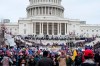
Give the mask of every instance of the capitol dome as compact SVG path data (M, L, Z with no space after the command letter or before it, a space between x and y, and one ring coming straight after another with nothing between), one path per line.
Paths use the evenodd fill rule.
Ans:
M61 4L61 0L29 0L30 3L28 7L26 8L27 12L27 16L28 18L38 16L51 16L60 17L64 17L64 9L62 5Z

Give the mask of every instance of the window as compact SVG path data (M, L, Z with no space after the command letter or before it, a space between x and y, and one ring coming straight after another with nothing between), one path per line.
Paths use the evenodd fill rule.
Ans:
M98 30L95 31L98 32Z
M12 32L12 29L10 27L10 32Z
M94 30L91 31L94 32Z
M80 31L83 32L83 30Z
M36 23L36 34L39 34L40 30L40 23Z
M24 27L26 27L26 24L24 24Z
M75 25L72 26L75 27Z
M17 30L16 28L15 31Z
M87 31L88 33L88 30Z
M45 7L43 7L43 14L45 14Z
M49 13L51 16L51 7Z
M26 29L24 29L24 34L26 34Z
M42 14L42 7L40 7L40 14Z
M49 35L52 35L52 23L48 23L48 28L49 26L48 31L49 29Z
M54 0L54 4L55 2L55 0Z

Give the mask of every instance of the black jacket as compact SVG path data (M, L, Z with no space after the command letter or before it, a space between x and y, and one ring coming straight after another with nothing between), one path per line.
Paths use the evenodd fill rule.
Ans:
M49 58L45 57L41 59L37 64L37 66L54 66L54 62Z
M29 63L29 66L35 66L36 64L37 63L33 60L32 62L31 60L27 63Z
M96 64L92 59L88 59L84 61L81 65L82 66L96 66Z
M96 64L84 63L82 63L81 66L96 66Z

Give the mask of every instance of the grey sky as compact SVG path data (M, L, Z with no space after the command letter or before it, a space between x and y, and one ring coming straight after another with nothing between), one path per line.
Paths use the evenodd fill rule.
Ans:
M78 19L85 21L89 24L100 24L99 20L100 22L100 0L62 0L62 5L64 6L65 10L65 18ZM17 20L21 17L26 17L26 8L29 3L29 0L0 0L0 19L8 18L9 19L13 22L17 22Z

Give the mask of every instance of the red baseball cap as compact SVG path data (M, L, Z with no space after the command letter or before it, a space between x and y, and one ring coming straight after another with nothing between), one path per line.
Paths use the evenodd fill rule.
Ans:
M93 58L94 54L92 50L88 49L84 51L84 56L88 56Z

